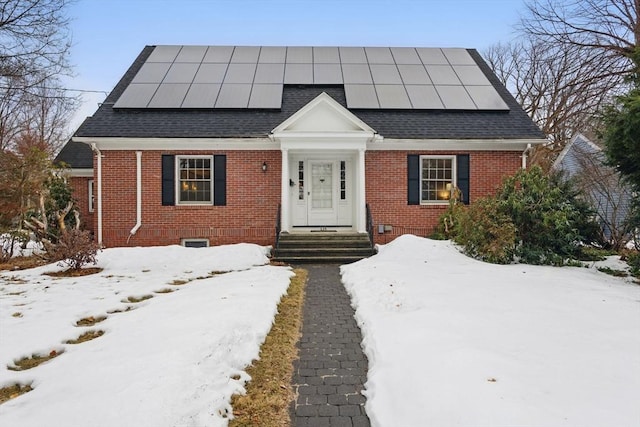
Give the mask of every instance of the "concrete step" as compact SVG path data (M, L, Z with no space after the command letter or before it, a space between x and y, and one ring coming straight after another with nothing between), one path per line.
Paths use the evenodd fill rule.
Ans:
M303 233L281 234L278 245L274 252L274 260L283 262L294 263L346 263L355 261L365 258L374 254L368 234L358 233L341 233L322 232L318 233Z

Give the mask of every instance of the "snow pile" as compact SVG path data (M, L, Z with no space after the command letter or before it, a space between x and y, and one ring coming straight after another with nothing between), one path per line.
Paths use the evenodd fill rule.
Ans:
M0 386L31 383L35 390L0 405L0 425L9 426L172 426L225 426L231 394L242 392L248 377L243 370L259 353L259 348L271 326L280 297L286 292L292 272L289 268L268 266L264 247L242 244L198 249L175 246L164 247L107 249L97 256L102 273L82 277L56 279L41 273L62 269L54 265L0 275ZM65 353L33 369L15 372L4 368L24 356L49 353L53 350ZM62 344L88 330L105 330L103 337L79 344ZM106 316L106 320L90 327L74 326L80 318ZM154 297L138 303L130 303L128 297L143 297L148 295ZM175 292L157 293L168 288Z
M374 426L582 426L640 426L640 286L599 272L594 268L563 268L521 265L491 265L461 255L450 242L403 236L380 248L377 256L341 268L343 281L351 296L364 337L363 346L370 362L366 392L368 398L366 408Z

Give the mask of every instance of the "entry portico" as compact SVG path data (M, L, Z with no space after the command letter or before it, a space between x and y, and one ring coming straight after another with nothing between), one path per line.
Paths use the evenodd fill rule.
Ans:
M331 229L366 232L365 155L367 143L382 139L373 129L323 92L317 97L273 130L270 137L279 144L282 154L281 202L282 209L281 228L284 232L314 229Z

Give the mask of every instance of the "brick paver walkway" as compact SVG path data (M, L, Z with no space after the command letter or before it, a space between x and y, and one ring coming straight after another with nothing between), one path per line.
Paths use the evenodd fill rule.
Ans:
M302 338L299 342L300 358L294 364L293 386L297 397L291 409L293 426L298 427L369 427L370 423L364 408L365 398L361 393L366 377L368 365L367 359L361 348L362 334L354 319L354 311L350 304L350 299L340 280L338 265L306 265L302 267L309 271L303 314Z

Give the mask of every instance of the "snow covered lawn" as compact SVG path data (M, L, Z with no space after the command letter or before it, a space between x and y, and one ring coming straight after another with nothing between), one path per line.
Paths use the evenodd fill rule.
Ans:
M165 247L108 249L98 255L98 266L105 269L100 273L84 277L56 279L41 273L63 269L52 265L19 272L1 272L0 277L0 387L18 383L32 385L33 391L0 405L0 426L106 426L223 426L231 395L241 391L247 378L244 368L259 355L259 348L271 326L280 297L286 293L292 273L289 268L269 266L264 247L241 244L228 246L195 249L176 246ZM24 372L5 369L19 359L34 354L48 355L54 350L62 355ZM63 344L84 332L101 329L106 334L94 340L78 344ZM77 327L76 322L82 318L106 316L106 320L89 327ZM139 303L128 303L128 297L143 297L154 296ZM157 293L169 289L174 292Z
M521 265L497 266L476 261L459 253L450 242L429 240L411 236L403 236L381 248L379 255L342 268L342 278L350 294L364 338L363 346L370 362L366 392L368 398L366 408L374 426L395 427L432 426L581 426L640 426L640 286L599 272L592 268L561 268Z

